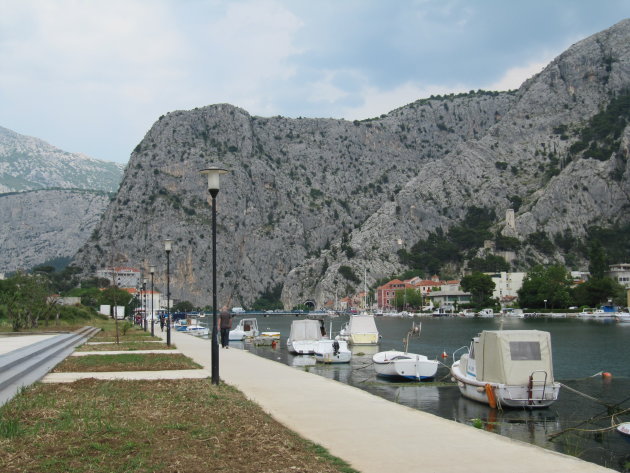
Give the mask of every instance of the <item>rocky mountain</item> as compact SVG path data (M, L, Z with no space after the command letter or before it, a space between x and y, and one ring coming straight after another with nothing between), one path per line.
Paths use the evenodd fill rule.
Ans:
M81 189L111 192L116 192L122 176L124 165L95 159L83 154L63 151L37 138L21 135L0 126L0 193L17 192L30 190L50 188Z
M0 268L3 273L21 269L26 270L48 261L64 259L69 261L89 237L109 202L107 193L73 190L42 190L0 195L0 212L3 224L0 228Z
M206 305L211 299L210 209L203 176L198 172L212 163L228 168L218 198L218 293L221 304L246 305L281 284L284 304L290 306L311 299L319 306L336 294L340 297L361 288L363 271L367 273L368 283L404 269L398 254L437 229L446 230L461 221L472 206L493 210L497 218L495 230L523 242L518 258L522 265L551 258L528 243L528 235L567 232L580 237L589 225L608 225L629 221L628 157L630 134L622 107L630 85L630 20L626 20L573 46L516 91L497 93L479 92L420 100L376 119L352 122L329 119L260 118L226 104L170 113L157 121L133 153L116 199L109 205L92 238L79 252L74 262L89 271L111 264L126 264L148 269L148 264L160 264L156 284L164 284L165 257L161 241L168 236L176 241L171 258L171 289L174 297ZM613 136L599 133L598 118L605 111L622 105ZM507 209L514 209L516 218L504 221Z

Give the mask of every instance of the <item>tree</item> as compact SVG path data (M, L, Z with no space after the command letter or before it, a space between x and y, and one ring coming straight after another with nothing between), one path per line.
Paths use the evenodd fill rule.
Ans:
M589 271L591 278L596 279L602 279L608 269L606 262L605 252L601 244L598 240L593 240L589 246Z
M625 305L625 288L610 278L600 278L598 279L591 279L579 285L572 290L573 303L578 306L583 306L594 307L607 302L610 298L616 304L621 305Z
M524 280L521 288L518 292L519 300L521 307L536 308L567 308L570 302L570 289L572 282L568 272L564 266L557 264L546 268L541 265L534 266L528 273Z
M493 304L492 299L492 295L495 285L490 276L487 275L480 272L473 272L472 274L462 278L460 284L463 290L470 293L472 297L472 302L474 306L481 307Z
M113 286L102 291L99 296L99 303L104 305L117 306L125 306L125 313L127 314L131 313L133 309L132 305L134 301L132 295L128 292L117 287Z
M174 304L172 308L174 312L191 312L195 309L194 308L193 304L189 301L181 301L176 304Z
M47 322L57 301L50 297L49 280L40 274L28 274L19 272L10 278L0 281L0 304L5 306L6 313L14 331L18 331L24 328L31 328L37 326L40 318L44 317Z
M402 308L402 310L406 310L408 308L421 308L422 302L422 296L419 290L412 288L407 288L403 290L399 290L395 292L395 304L396 308Z

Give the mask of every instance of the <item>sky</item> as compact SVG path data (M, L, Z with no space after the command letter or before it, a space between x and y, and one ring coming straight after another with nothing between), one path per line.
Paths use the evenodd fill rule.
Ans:
M343 118L350 120L372 118L430 95L466 92L472 90L513 90L573 44L630 16L630 0L109 0L0 0L0 126L25 135L34 136L66 151L83 153L98 159L124 163L159 116L175 110L186 110L218 103L230 103L258 116Z

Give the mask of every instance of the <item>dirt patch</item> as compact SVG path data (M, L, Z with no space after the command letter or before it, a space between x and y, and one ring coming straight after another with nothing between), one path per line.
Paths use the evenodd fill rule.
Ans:
M109 381L89 379L62 385L37 385L24 391L0 410L0 471L7 473L40 472L165 472L234 472L247 473L284 472L301 473L354 472L344 462L330 455L323 449L301 438L274 420L235 389L226 385L214 386L207 380Z

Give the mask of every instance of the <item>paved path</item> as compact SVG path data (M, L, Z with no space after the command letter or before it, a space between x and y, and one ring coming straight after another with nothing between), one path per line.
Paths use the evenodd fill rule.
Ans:
M454 473L524 473L609 472L613 471L588 462L494 434L388 401L356 388L236 349L220 349L220 379L237 388L283 424L300 435L328 449L332 454L341 458L363 473L405 473L409 472ZM172 332L173 342L180 351L210 371L210 342L189 335Z
M0 337L0 355L5 354L9 352L41 341L50 338L54 337L59 334L55 333L54 334L30 335L32 334L24 335L20 334L2 335Z

